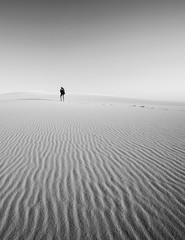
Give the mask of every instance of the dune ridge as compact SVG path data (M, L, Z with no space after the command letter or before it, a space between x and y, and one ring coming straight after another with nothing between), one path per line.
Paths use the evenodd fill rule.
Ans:
M185 130L185 113L172 109L168 111L135 108L130 105L117 105L85 104L54 101L21 101L0 102L0 184L0 239L117 239L185 239L185 152L184 148Z

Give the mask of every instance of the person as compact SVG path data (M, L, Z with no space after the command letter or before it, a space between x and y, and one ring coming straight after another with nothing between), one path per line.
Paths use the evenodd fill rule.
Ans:
M62 101L63 100L64 102L64 97L65 91L63 87L61 87L60 92L60 100Z

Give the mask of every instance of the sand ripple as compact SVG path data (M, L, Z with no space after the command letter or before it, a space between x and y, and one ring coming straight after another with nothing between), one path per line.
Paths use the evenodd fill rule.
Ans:
M150 239L184 239L185 233L185 137L185 116L183 112L179 112L179 117L174 117L174 112L169 113L156 110L116 107L75 105L43 102L25 103L21 102L7 105L0 108L1 113L0 124L0 239L110 239L135 239L139 240Z

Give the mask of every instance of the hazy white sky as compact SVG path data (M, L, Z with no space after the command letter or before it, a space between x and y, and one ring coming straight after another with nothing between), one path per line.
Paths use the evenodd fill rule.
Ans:
M177 0L136 1L108 0L49 1L44 1L8 1L0 4L0 93L16 91L45 91L58 92L61 85L69 92L91 93L131 97L185 101L185 2Z

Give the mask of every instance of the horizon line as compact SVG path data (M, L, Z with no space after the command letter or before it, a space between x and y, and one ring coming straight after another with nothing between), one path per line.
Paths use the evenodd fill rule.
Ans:
M132 97L116 95L101 94L84 92L69 92L65 95L79 95L92 96L107 97L118 98L132 100L146 101L155 102L171 103L180 104L185 104L185 101L173 100L160 99L148 98ZM56 92L42 91L38 90L35 90L31 91L22 91L4 92L0 92L0 95L4 95L19 94L47 94L52 95L56 95L60 94Z

